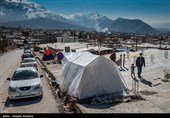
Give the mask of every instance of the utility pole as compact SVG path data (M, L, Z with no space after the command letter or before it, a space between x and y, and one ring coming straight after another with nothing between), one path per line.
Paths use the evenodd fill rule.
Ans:
M160 42L160 48L161 50L162 46L163 37L161 37Z
M74 44L75 42L75 33L73 32Z
M137 45L138 41L137 43L137 38L135 38L136 40L136 52L138 49Z

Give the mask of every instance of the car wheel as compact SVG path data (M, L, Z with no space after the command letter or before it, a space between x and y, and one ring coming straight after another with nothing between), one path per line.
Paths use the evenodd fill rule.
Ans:
M43 93L38 97L43 98Z
M9 102L9 103L13 102L13 99L10 99L8 96Z

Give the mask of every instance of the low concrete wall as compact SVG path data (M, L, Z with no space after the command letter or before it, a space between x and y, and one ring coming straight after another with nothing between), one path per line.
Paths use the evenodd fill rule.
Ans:
M47 67L42 60L38 57L37 58L39 62L40 62L43 67L43 68L47 73L50 77L52 79L48 79L52 84L51 83L52 87L51 85L53 93L55 93L55 97L56 96L59 98L58 92L56 91L60 91L57 84L57 87L56 84L58 83L55 82L56 78L55 77ZM75 113L83 113L79 107L76 103L73 103L72 106ZM35 56L37 55L33 52L33 53ZM54 85L56 86L53 86Z

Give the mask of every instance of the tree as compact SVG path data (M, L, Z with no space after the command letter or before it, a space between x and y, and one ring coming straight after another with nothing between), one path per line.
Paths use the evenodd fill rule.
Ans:
M8 45L8 40L7 42L6 38L2 37L4 38L0 39L0 50L4 52L5 52L5 49Z
M25 39L23 43L26 44L28 44L28 41Z
M160 42L160 50L162 47L162 41L164 40L163 37L161 37Z
M81 31L78 36L79 39L83 38Z

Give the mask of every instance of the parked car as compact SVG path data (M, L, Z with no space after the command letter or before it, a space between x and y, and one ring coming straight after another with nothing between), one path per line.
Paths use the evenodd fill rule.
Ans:
M18 68L14 73L11 78L7 78L10 82L8 90L8 95L10 100L15 99L27 98L31 97L35 97L39 96L42 97L43 95L42 83L40 78L44 76L42 75L39 76L36 69L33 67L25 67L23 68Z
M22 57L21 55L22 60L25 58L33 58L35 56L31 53L23 53Z
M130 49L122 48L118 48L114 51L119 52L124 52L128 51L131 52L135 52L135 50L131 48Z
M35 59L36 58L24 58L21 63L20 67L35 67L37 70L38 72L38 65Z
M25 45L24 50L29 49L30 49L30 46L26 46Z
M25 47L21 46L18 48L22 49Z
M32 53L31 50L32 49L24 49L24 53Z

